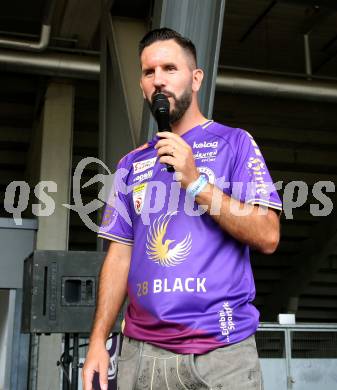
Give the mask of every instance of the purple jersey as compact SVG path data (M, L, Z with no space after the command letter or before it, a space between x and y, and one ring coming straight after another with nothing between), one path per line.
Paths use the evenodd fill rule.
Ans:
M255 287L249 257L249 247L241 243L222 230L213 219L198 206L181 187L174 174L167 171L165 165L159 163L154 146L158 140L157 136L146 145L128 154L120 161L112 205L107 204L98 236L133 246L132 257L128 280L128 291L129 303L125 318L124 334L130 337L144 341L177 353L192 353L201 354L221 346L238 342L253 334L258 327L259 313L252 303L255 296ZM192 147L196 165L201 173L207 176L209 182L214 183L226 193L246 203L259 204L280 210L282 205L271 179L260 151L251 135L242 129L232 128L210 121L189 130L181 137Z

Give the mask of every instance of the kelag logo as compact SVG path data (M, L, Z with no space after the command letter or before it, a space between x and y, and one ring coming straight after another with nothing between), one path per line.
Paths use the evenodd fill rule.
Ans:
M213 149L217 148L218 144L218 141L211 142L207 142L205 141L200 143L196 143L194 140L193 147L194 148L198 149L205 148L213 148Z

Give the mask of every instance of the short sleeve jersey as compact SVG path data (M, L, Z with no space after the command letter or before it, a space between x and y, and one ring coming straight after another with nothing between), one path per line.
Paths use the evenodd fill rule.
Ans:
M210 215L206 213L181 187L177 177L158 161L155 145L159 138L155 137L148 143L125 156L119 163L112 199L106 206L98 236L133 246L128 281L128 294L129 302L125 318L124 334L177 353L190 353L201 354L216 348L241 341L254 333L258 327L259 313L252 303L255 297L255 288L249 256L249 247L223 231ZM196 165L200 173L230 196L246 203L259 204L278 210L283 208L259 149L252 136L244 130L225 126L211 120L188 131L181 136L192 148Z

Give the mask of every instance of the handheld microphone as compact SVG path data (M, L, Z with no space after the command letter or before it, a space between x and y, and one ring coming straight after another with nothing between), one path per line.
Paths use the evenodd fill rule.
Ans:
M159 131L171 131L171 129L169 121L170 103L167 97L163 93L159 92L154 95L151 110L157 122ZM166 164L168 172L174 172L174 168L172 165Z

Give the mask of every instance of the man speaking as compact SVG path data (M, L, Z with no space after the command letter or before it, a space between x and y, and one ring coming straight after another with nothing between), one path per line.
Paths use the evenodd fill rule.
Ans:
M254 336L259 323L259 313L252 303L255 296L255 289L249 256L249 246L267 254L274 252L279 242L279 212L282 206L260 151L252 136L244 130L223 125L206 118L200 112L197 96L202 83L203 71L197 67L197 58L194 44L169 28L152 30L140 41L139 50L141 69L140 84L144 97L152 108L158 92L168 100L171 131L159 132L151 141L122 158L117 168L128 172L120 180L120 186L128 189L116 191L114 205L106 205L99 236L111 241L100 275L98 303L87 356L83 371L84 389L91 390L94 373L99 372L101 389L107 389L107 376L109 357L105 347L106 340L126 296L129 301L125 319L123 345L118 368L118 386L120 390L143 389L226 389L239 390L262 389L262 380ZM122 206L127 215L119 212L117 205ZM160 196L160 207L152 207Z

